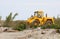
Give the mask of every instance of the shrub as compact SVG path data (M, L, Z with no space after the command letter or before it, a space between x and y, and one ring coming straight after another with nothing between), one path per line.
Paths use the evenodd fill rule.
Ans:
M37 26L32 26L32 28L37 28L39 26L35 25Z
M60 29L60 26L53 24L54 25L49 25L41 26L41 29L48 29L46 28L51 29Z
M26 25L25 24L21 24L13 28L15 30L21 31L25 29L26 29Z

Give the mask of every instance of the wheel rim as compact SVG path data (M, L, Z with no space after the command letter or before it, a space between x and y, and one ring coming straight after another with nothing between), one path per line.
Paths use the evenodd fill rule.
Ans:
M48 22L45 24L50 25L53 23L51 21L46 21Z
M39 24L35 22L34 25L38 25Z

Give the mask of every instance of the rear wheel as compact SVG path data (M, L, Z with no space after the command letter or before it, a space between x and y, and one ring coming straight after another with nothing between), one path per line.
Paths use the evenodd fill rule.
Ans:
M52 25L53 24L51 20L49 20L44 24L48 25Z

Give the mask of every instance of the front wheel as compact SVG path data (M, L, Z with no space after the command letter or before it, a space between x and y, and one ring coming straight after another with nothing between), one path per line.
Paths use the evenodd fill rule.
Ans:
M31 23L31 28L36 27L40 24L40 22L36 20Z

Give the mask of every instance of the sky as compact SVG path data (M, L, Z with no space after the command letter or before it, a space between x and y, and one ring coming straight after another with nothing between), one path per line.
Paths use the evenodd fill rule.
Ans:
M34 11L39 10L43 10L44 12L44 16L47 12L48 16L53 17L53 16L57 17L57 15L60 15L60 0L0 0L0 16L2 16L2 19L5 20L6 19L6 15L7 17L10 13L11 11L13 15L16 13L18 13L18 16L16 16L15 20L25 20L30 17L30 16L34 14Z

